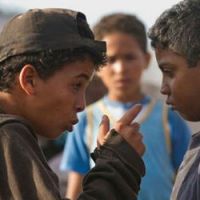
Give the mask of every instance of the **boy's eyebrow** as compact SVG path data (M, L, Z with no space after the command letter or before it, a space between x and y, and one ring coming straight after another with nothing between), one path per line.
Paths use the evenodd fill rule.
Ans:
M90 77L88 74L82 73L76 76L78 78L82 78L86 80L87 81L91 81L94 75L94 72Z
M167 67L172 66L174 65L169 62L165 61L162 61L158 63L158 67L161 68L162 68L166 66L169 66Z
M78 78L82 78L87 80L91 79L89 78L91 77L86 74L83 73L76 76Z

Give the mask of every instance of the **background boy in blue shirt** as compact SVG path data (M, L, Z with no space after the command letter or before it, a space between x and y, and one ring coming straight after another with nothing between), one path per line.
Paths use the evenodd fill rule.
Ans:
M116 13L102 18L93 28L96 39L105 41L107 45L107 64L101 69L97 73L105 85L108 90L107 95L93 104L87 107L86 111L79 114L79 122L74 128L73 133L68 135L64 155L61 168L69 171L69 181L67 193L67 197L75 200L81 189L81 180L93 165L89 156L95 147L99 124L103 114L107 114L110 119L111 126L131 107L138 102L143 105L142 111L136 120L141 123L141 131L143 135L146 151L143 157L146 167L146 174L142 181L141 188L139 195L139 200L168 200L171 192L174 179L177 170L182 160L188 145L190 133L185 123L177 113L168 108L160 101L144 93L142 89L141 79L144 71L149 65L150 57L147 48L146 30L143 24L136 16L122 13Z

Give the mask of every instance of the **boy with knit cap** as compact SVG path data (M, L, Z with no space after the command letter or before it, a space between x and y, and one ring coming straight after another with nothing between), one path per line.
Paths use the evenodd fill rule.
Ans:
M105 55L106 47L104 42L96 41L87 23L85 15L79 12L65 9L34 9L16 16L7 23L0 34L0 156L0 199L5 200L58 200L62 199L59 190L57 177L49 167L39 146L37 138L38 135L52 139L57 137L65 130L71 131L74 124L78 123L77 113L83 110L85 106L85 91L94 73L105 61ZM83 185L83 192L78 199L127 199L136 199L141 178L144 174L144 164L140 157L144 151L144 147L137 123L131 123L142 107L137 105L124 114L111 131L109 131L109 119L104 115L99 130L98 146L93 155L96 165L90 173L85 177Z

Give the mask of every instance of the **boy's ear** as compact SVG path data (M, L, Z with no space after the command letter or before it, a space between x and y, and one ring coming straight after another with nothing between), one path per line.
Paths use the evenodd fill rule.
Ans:
M151 59L151 55L148 51L145 55L145 59L146 63L145 69L147 69L149 66Z
M29 95L33 95L35 92L36 81L38 78L38 74L36 70L33 65L28 64L24 66L20 72L19 77L19 83L22 89L25 93Z

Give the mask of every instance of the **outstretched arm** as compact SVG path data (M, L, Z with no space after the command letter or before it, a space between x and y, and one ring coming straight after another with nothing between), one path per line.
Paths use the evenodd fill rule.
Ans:
M81 184L83 180L84 175L81 174L77 172L71 171L70 171L68 175L68 182L66 190L66 197L70 199L71 200L76 200L79 195L82 191L82 184Z
M142 138L138 131L139 131L139 125L136 123L132 123L132 122L141 109L141 106L137 105L129 110L116 124L113 130L109 131L109 121L104 117L102 122L100 126L99 140L99 148L96 149L93 155L96 165L85 177L83 183L83 191L78 199L110 199L108 200L117 199L124 199L129 200L137 199L137 194L139 190L140 186L141 177L144 176L144 164L140 157L144 152L144 146L142 142Z

